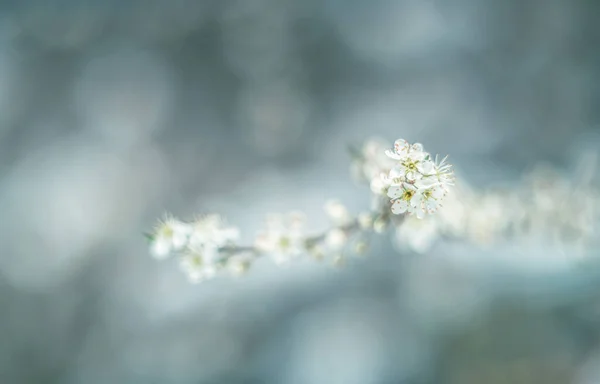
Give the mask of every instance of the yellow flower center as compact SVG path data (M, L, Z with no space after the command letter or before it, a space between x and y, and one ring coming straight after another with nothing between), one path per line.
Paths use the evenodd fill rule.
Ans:
M192 265L197 267L202 265L203 261L202 257L199 255L194 255L190 258L190 262Z
M286 237L284 236L280 238L279 243L280 248L284 249L288 249L291 245L291 241L289 237Z
M402 199L407 201L411 199L412 199L413 195L414 197L415 191L411 190L405 190L403 195L402 198Z
M165 237L169 238L173 236L174 232L171 226L166 224L163 224L160 228L158 232L161 237Z
M403 165L407 170L412 172L417 171L417 163L414 161L410 160L406 160L403 164Z

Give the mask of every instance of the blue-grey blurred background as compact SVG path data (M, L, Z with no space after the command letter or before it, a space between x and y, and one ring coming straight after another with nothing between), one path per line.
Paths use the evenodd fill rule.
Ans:
M123 383L445 384L600 383L600 284L594 268L567 268L553 249L440 244L423 256L397 251L388 236L381 236L366 256L337 269L308 260L283 269L261 261L242 279L223 278L199 285L189 285L175 263L152 261L142 236L166 210L186 220L201 212L221 212L251 240L266 212L305 210L314 229L326 226L322 205L329 198L339 198L353 211L369 208L369 189L351 181L346 147L375 135L391 142L399 137L422 142L433 153L449 154L464 180L476 188L512 184L540 161L568 173L581 150L597 150L600 96L600 2L593 0L169 0L109 1L5 0L0 3L0 383L104 384Z

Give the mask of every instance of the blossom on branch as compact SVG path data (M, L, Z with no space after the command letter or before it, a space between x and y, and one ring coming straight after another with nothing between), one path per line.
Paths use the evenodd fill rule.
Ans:
M264 253L270 253L276 264L284 264L297 257L306 251L306 246L304 230L305 218L303 214L298 212L294 212L284 216L276 214L271 215L267 218L265 230L260 233L256 239L255 246L258 251Z
M191 226L176 219L169 216L163 220L162 219L155 228L154 232L150 235L151 242L150 249L150 253L157 259L165 259L172 255L173 252L181 250L188 242L190 233L192 232Z
M387 189L387 196L391 198L391 212L397 215L408 213L422 219L427 214L432 214L440 207L449 187L453 185L454 176L450 165L446 163L447 157L439 161L433 160L430 154L425 151L421 143L410 144L406 140L400 139L395 142L393 150L386 150L386 155L397 162L390 170L386 180L390 181L390 185Z
M393 150L386 150L386 145L376 140L367 142L362 149L353 151L353 171L357 179L370 184L373 201L371 210L354 216L340 201L334 200L325 203L324 210L331 223L330 227L320 234L306 235L306 219L302 213L294 212L286 215L276 214L268 216L264 227L249 246L238 246L239 232L237 228L227 225L222 217L216 214L205 215L188 224L172 217L166 217L149 236L151 255L160 259L174 255L178 258L180 267L189 280L195 283L215 277L224 271L239 274L245 272L258 257L268 256L277 264L285 264L304 255L310 255L317 259L323 259L329 255L338 264L345 260L350 247L357 253L364 253L367 248L367 233L383 233L387 228L401 226L403 219L401 215L408 215L420 219L438 210L454 179L450 164L446 164L446 158L439 161L426 152L420 143L412 144L400 139L395 142ZM435 232L418 241L406 241L423 250ZM424 226L414 225L401 233L416 239L410 232ZM430 228L438 228L437 224L431 223Z

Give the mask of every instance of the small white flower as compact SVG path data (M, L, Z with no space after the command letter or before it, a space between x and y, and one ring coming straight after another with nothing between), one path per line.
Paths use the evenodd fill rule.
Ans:
M156 259L164 259L170 256L175 251L181 250L187 243L191 232L191 226L176 219L168 216L157 225L152 235L152 239L150 247L150 252Z
M407 156L411 149L411 145L407 141L403 139L399 139L395 141L393 150L386 150L385 153L388 157L397 160L401 160ZM417 149L422 148L417 146Z
M434 169L434 163L429 159L429 155L427 153L423 152L412 151L399 161L399 162L390 172L390 178L394 179L398 178L413 181L421 178L425 175L430 174Z
M335 226L342 227L348 225L352 222L352 217L349 212L347 208L340 202L336 200L330 200L325 204L324 209L326 213Z
M396 184L402 181L413 181L419 179L425 175L431 174L435 166L428 153L424 151L423 147L419 142L412 145L402 139L400 139L395 142L393 150L386 150L386 155L392 159L397 160L397 164L391 169L389 177L397 180Z
M393 184L393 180L386 175L388 174L382 173L377 176L371 179L370 184L370 188L373 193L379 195L385 195L388 187Z
M214 245L206 244L202 246L199 245L187 247L182 253L180 259L180 266L183 271L191 282L196 283L212 278L216 275L219 267L219 251Z
M343 248L347 244L349 239L347 233L343 230L339 228L334 228L329 230L325 238L326 243L330 250L339 250Z
M270 253L277 264L283 264L300 255L306 250L306 240L304 234L304 224L305 220L303 215L298 213L293 213L286 216L278 215L271 215L267 218L266 229L256 237L255 246L260 252Z
M431 214L437 211L441 206L442 201L445 196L446 192L440 185L434 185L429 187L425 187L421 189L421 193L417 196L416 195L415 205L418 206L427 213Z
M488 193L480 196L471 203L468 216L467 228L470 239L477 243L487 244L495 242L497 236L501 235L510 223L511 219L507 212L507 208L506 200L498 194Z
M472 191L468 190L463 183L460 188L454 188L444 197L444 209L441 209L436 216L444 233L453 237L461 237L465 236L465 233L469 210L468 208L471 204L472 196Z
M252 261L252 257L249 255L238 255L234 256L227 260L227 267L231 273L235 276L242 276L247 272L251 265Z
M352 172L355 178L359 180L371 180L382 173L389 173L389 171L394 164L393 160L386 156L385 151L387 145L384 140L372 139L365 143L360 151L355 158L352 165Z
M217 247L221 247L235 243L239 237L239 230L236 228L231 226L227 226L224 220L220 215L214 214L210 214L199 218L191 224L192 230L190 237L190 244L193 246L202 246L205 244L212 244Z
M421 192L414 184L404 183L401 185L397 185L391 186L388 190L388 196L393 199L391 209L393 214L404 214L402 213L416 214L417 217L422 218L424 215L424 211L420 209L421 197Z
M396 232L395 242L397 246L403 249L409 249L417 253L424 253L429 250L436 240L438 239L439 233L438 225L436 220L420 220L414 217L407 217L397 229Z
M373 226L373 219L372 214L371 214L367 212L363 212L359 214L357 219L359 226L362 230L367 230L372 228Z

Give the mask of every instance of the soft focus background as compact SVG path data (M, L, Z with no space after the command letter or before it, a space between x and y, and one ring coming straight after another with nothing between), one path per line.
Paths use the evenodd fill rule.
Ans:
M301 209L307 212L314 228L325 226L323 202L337 197L355 211L369 207L369 188L352 183L346 147L376 135L391 142L400 137L424 143L428 151L450 155L462 178L472 186L509 185L541 161L568 172L582 149L597 150L600 96L600 2L593 0L211 0L113 0L109 1L3 0L0 9L0 383L112 384L116 383L451 384L600 383L600 272L600 268L570 268L568 254L546 249L439 244L424 256L399 252L384 235L367 256L338 269L309 260L281 270L264 260L243 279L222 278L198 286L189 285L174 263L151 260L143 235L166 210L185 219L206 211L223 212L250 240L267 212Z

